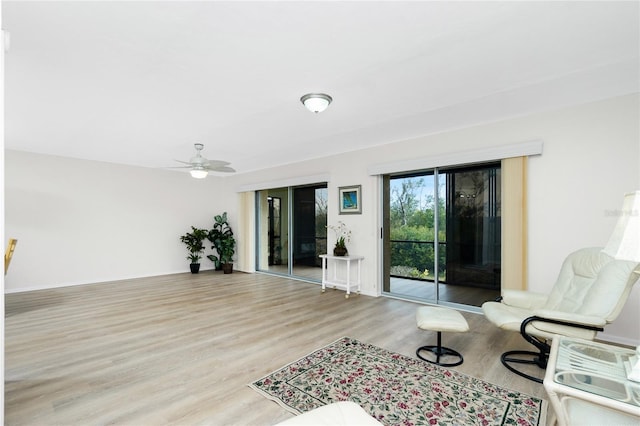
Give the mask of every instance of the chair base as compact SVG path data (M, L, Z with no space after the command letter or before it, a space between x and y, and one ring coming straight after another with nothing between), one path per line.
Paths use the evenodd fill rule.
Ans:
M520 376L538 383L543 383L542 379L530 375L516 369L511 363L516 364L536 365L543 370L545 370L547 365L547 356L538 352L526 351L509 351L502 354L501 359L502 364L510 371ZM519 358L514 356L523 356L527 358Z
M437 345L431 345L419 347L416 351L416 356L422 360L436 365L449 367L459 365L463 363L463 359L462 355L458 352L452 349L441 346L442 335L441 337L441 331L437 331ZM444 356L450 356L457 357L458 361L453 362L449 363L440 362L440 358ZM422 351L426 351L432 353L435 357L435 361L425 358L419 353Z
M416 350L416 356L422 360L439 366L455 366L459 365L463 363L463 356L458 352L452 349L440 346L434 345L429 346L422 346ZM455 362L448 363L440 362L440 358L444 356L450 356L457 357L459 360ZM428 359L424 357L419 353L422 351L426 351L432 353L435 357L435 361Z

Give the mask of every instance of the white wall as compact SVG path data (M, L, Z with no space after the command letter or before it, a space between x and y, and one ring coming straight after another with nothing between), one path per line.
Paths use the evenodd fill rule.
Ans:
M7 281L7 291L187 271L186 251L177 238L191 226L208 227L214 214L228 210L232 227L237 224L239 198L234 191L245 185L323 175L329 176L329 224L342 219L354 233L349 252L365 256L363 267L364 294L379 293L379 217L378 180L366 172L370 165L534 140L545 142L542 156L531 158L529 172L529 289L545 292L552 286L562 261L570 251L587 246L603 246L617 219L606 213L620 208L623 193L640 188L640 163L639 96L633 95L419 138L326 158L303 162L247 174L198 181L177 173L11 152L7 152L6 179L6 236L20 239ZM607 329L603 338L624 343L640 344L640 291L637 287L618 321ZM337 187L362 184L363 211L361 215L337 215Z
M7 151L5 189L6 236L17 238L18 242L10 271L5 278L7 292L104 281L189 271L186 247L178 238L190 230L190 225L208 229L213 225L213 216L227 210L236 210L235 195L223 192L222 178L193 179L186 173L126 166L11 151ZM203 269L214 266L206 258L201 261Z

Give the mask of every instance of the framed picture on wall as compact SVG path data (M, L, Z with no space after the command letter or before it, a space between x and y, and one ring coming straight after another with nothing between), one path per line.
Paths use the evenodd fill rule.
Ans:
M339 187L339 214L362 214L361 201L361 185L351 186Z

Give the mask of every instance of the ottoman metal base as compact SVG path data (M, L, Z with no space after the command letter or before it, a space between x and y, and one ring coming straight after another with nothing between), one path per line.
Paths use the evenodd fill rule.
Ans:
M437 345L422 346L416 350L416 356L422 360L436 365L443 366L455 366L459 365L463 363L463 356L458 352L452 349L441 346L441 332L437 332ZM435 360L431 360L424 357L419 353L422 351L426 351L431 353L435 356ZM440 362L441 357L456 357L457 361L446 363L448 362Z

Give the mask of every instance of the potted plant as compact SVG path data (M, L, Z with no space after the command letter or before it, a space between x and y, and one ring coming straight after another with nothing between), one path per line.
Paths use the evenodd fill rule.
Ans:
M235 253L235 246L236 242L232 230L227 221L227 213L225 212L221 215L214 216L214 223L213 227L208 233L207 238L212 244L211 248L218 253L209 255L206 257L213 262L217 270L222 269L225 274L232 273L233 267L233 262L232 258Z
M222 265L222 269L225 274L232 273L233 271L233 256L235 252L235 246L236 242L234 238L232 233L223 236L220 241L220 261Z
M346 225L341 221L339 221L337 226L331 225L326 227L335 231L336 237L336 241L333 252L335 256L344 256L348 254L346 243L350 241L351 235L351 231L347 229Z
M192 273L198 273L200 268L200 264L199 262L202 257L204 249L204 241L207 237L208 233L206 230L196 228L191 226L192 230L179 238L187 247L189 255L186 257L191 261L190 268Z
M336 242L335 246L333 251L335 256L344 256L349 253L346 247L345 239L344 237L340 237Z

